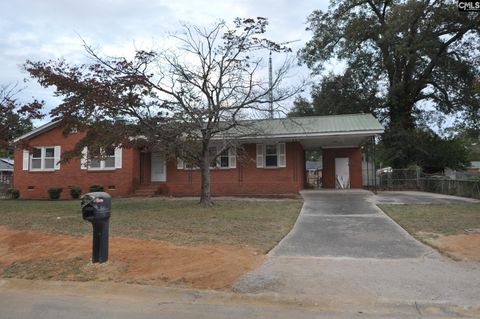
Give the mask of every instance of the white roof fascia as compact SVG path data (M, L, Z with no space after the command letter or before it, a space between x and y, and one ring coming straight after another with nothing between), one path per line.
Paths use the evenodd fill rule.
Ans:
M371 131L359 131L337 132L311 133L300 133L269 135L257 135L241 137L232 137L239 139L262 139L285 138L310 138L321 137L332 136L365 135L370 136L384 133L384 130L373 130Z

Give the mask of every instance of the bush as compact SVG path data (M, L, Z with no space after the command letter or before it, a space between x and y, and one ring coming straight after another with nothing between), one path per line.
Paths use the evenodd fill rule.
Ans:
M7 198L14 199L18 199L20 196L20 191L18 189L12 188L8 188L6 191Z
M94 184L95 185L90 185L89 188L89 192L100 192L104 191L104 187L102 185L98 185Z
M52 187L48 189L49 198L53 200L59 199L61 194L63 190L63 188L59 187Z
M80 196L82 192L82 189L80 187L76 186L72 186L70 189L70 194L72 199L78 199Z

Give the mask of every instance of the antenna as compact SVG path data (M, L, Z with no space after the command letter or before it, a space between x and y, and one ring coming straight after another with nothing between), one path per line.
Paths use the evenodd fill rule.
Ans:
M272 61L272 50L269 50L269 90L269 118L272 119L274 118L273 99L273 82ZM277 44L279 45L284 45L296 42L301 41L300 39L296 39L296 40L289 41L280 43Z
M273 103L273 84L272 65L272 52L273 51L269 50L269 94L269 116L272 120L274 118Z

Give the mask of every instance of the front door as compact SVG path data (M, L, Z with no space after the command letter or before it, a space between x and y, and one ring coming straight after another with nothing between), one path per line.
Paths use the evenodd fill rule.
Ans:
M344 157L340 158L335 158L335 167L336 187L337 189L341 189L350 188L349 171L349 158L347 157Z
M140 170L139 174L140 178L140 184L141 184L145 185L150 183L151 174L150 165L151 167L150 156L151 158L150 153L142 152L140 152L140 159L139 157L140 163L139 162Z
M166 180L166 165L165 160L162 154L158 153L152 153L151 156L151 181L154 182L165 182Z

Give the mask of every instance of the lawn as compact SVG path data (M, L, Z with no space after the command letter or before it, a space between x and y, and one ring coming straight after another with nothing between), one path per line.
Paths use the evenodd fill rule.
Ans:
M114 236L145 239L156 239L180 245L218 244L235 245L247 245L263 252L270 250L292 227L301 208L302 202L298 200L218 200L212 208L205 208L197 204L197 200L152 198L113 199L110 227L110 235ZM0 224L14 229L33 230L74 235L91 234L91 224L82 220L79 201L0 200Z
M447 256L455 260L474 261L480 261L480 203L456 203L454 204L436 204L406 205L378 205L381 209L411 234L421 241L431 246Z
M420 233L432 233L442 235L451 235L464 233L466 229L476 229L480 228L480 203L457 203L453 204L428 204L412 205L408 204L404 205L378 205L382 210L410 233L414 235Z

